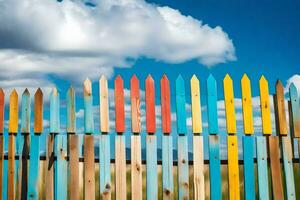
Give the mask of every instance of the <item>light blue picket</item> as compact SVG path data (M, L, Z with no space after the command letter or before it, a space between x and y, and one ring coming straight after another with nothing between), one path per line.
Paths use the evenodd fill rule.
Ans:
M264 200L270 199L269 192L268 172L268 160L267 153L266 140L265 136L256 136L257 163L258 169L258 177L259 199Z
M298 138L300 137L300 98L299 96L297 87L292 83L289 88L289 92L291 105L292 123L293 127L292 125L291 132L293 137Z
M2 199L4 199L2 200L7 199L7 185L8 177L8 173L4 173L5 172L7 172L8 168L8 160L4 160L3 168L3 174L2 187L3 185L2 192ZM9 138L5 137L4 136L4 140L6 140Z
M173 171L173 147L172 140L173 140L172 136L168 135L163 135L162 138L162 163L163 189L163 195L172 198L174 194L174 190Z
M67 121L67 132L70 133L75 133L76 131L76 124L75 107L76 109L75 102L75 92L73 87L70 87L67 92L66 98L67 112L67 117L66 115Z
M255 198L255 181L254 176L255 178L254 169L254 136L250 135L245 135L247 136L243 136L243 149L244 169L244 185L245 199L248 200L254 200Z
M292 162L293 156L293 154L291 140L290 136L282 136L281 140L282 142L282 154L284 167L284 171L286 182L285 180L286 188L286 197L288 200L292 200L296 199L294 176L293 165L293 160Z
M68 136L59 134L55 136L55 154L57 158L55 164L55 199L58 200L66 200L67 198L67 187L68 183L67 170L68 164L66 159L67 153L67 137Z
M30 94L27 88L22 95L21 106L21 133L27 133L27 135L30 131L30 116L31 112L30 107Z
M94 128L93 111L93 99L92 92L91 83L89 79L86 79L84 83L84 125L85 133L88 134L93 134L94 132Z
M218 134L218 123L217 104L217 86L215 78L211 75L210 75L207 80L207 100L208 106L207 104L208 112L208 121L209 127L208 127L210 135L211 134Z
M210 75L207 80L207 101L208 113L209 135L210 133L209 140L209 159L210 163L209 167L210 171L210 190L211 198L212 200L221 199L222 194L221 183L221 178L220 153L219 138L218 134L218 130L217 107L217 90L216 81L212 75Z
M50 94L50 133L59 133L60 131L60 120L59 105L60 103L59 98L59 94L56 88L53 88L53 89Z
M146 198L149 199L157 199L158 197L158 184L157 165L157 139L155 135L147 135L146 138L146 175Z
M40 154L39 155L40 145L40 136L38 135L32 135L31 137L30 154L29 167L28 190L27 199L33 200L37 200L39 198L38 194L39 194L38 182L39 178L39 164L40 164L39 160Z
M102 134L101 136L100 134L99 154L100 166L100 195L103 196L107 195L111 193L111 178L110 159L110 136L106 134Z
M179 135L185 135L187 134L186 115L186 109L185 90L184 81L181 75L180 74L176 80L176 110L177 120L177 131Z

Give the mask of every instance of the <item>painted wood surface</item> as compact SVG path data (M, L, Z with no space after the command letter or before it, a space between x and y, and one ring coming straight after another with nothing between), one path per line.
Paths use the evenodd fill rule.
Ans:
M47 152L46 159L46 187L45 185L46 191L46 200L53 200L54 198L54 159L55 161L54 154L54 134L51 134L47 136ZM30 144L33 145L33 142Z
M200 89L200 84L198 79L195 74L193 76L190 81L191 91L191 98L192 116L192 126L193 132L194 134L201 133L202 133L202 121L201 108Z
M63 200L67 199L67 195L68 175L67 173L68 163L66 159L67 153L67 136L65 135L59 134L56 136L55 153L56 157L55 168L55 199L58 200Z
M146 138L146 198L149 199L153 200L158 199L158 183L157 164L157 139L155 135L147 135Z
M162 178L163 190L163 199L166 200L170 200L174 198L174 187L173 168L173 141L172 143L173 138L168 135L163 135L162 138L162 172L163 180Z
M83 86L84 96L84 129L86 134L93 134L94 132L94 127L93 110L93 105L92 88L91 80L87 79L84 82Z
M209 135L209 160L210 164L209 164L210 184L210 199L215 200L223 198L222 197L221 178L220 157L219 136L218 135Z
M100 137L99 151L100 169L100 196L103 200L107 200L111 199L111 192L112 186L111 179L110 160L110 139L109 135L103 134Z
M57 88L53 88L50 94L50 133L54 134L58 134L60 131L60 103L59 94L57 90Z
M84 137L84 199L94 200L95 198L95 172L94 153L94 136L92 135L87 135L87 133Z
M4 172L4 136L3 137L4 129L4 109L5 103L4 101L5 95L2 88L0 88L0 200L5 199L4 196L5 191L3 190L6 190L5 185L7 184L3 184L4 180L3 172Z
M108 133L109 131L109 111L108 94L108 86L106 77L103 75L102 75L99 81L99 87L100 105L100 126L101 132Z
M126 160L125 141L125 136L123 135L118 135L116 136L115 137L115 178L116 200L126 200L127 193L126 186Z
M242 99L243 117L244 129L244 133L247 134L252 134L254 133L253 118L252 102L251 85L250 80L246 74L245 73L241 80Z
M27 88L26 88L22 95L21 104L21 133L25 135L30 133L30 116L31 112L30 107L30 94Z
M70 87L67 92L66 97L66 102L67 108L66 106L67 113L67 117L66 115L67 121L67 133L70 134L76 133L76 114L75 95L75 91L73 87Z
M178 136L178 198L181 199L189 199L189 174L188 155L188 140L187 136Z
M203 136L198 135L194 135L193 138L193 155L194 173L193 177L194 185L194 199L197 200L204 200L205 198L205 184L204 165L204 151L203 140Z
M79 152L78 147L79 139L78 135L69 135L68 141L69 147L69 191L68 195L69 199L75 200L79 200L80 196L78 195L80 194L79 191L79 159L78 160Z
M162 132L165 134L170 134L172 129L171 123L171 103L170 88L170 84L168 79L166 75L165 75L161 78L160 82L161 92L161 106L162 124Z
M176 112L177 120L176 118L177 126L177 133L180 135L185 135L187 134L186 115L186 107L185 90L185 86L184 81L181 75L180 74L176 80Z
M276 112L275 116L277 121L276 125L278 126L277 130L278 130L279 135L287 135L288 133L287 122L285 110L284 90L284 88L280 80L277 80L275 87L276 88L275 103L275 108Z
M125 130L125 120L124 99L124 85L123 80L119 74L115 80L114 84L115 84L114 92L115 98L115 128L117 133L123 133Z
M41 89L39 87L35 93L34 98L34 134L39 135L43 132L43 94Z
M18 133L18 111L19 113L18 106L18 95L16 90L14 89L11 93L10 97L9 106L9 123L8 132L11 134L17 135L15 134Z
M4 131L4 118L5 102L5 96L4 92L2 88L0 88L0 135L3 135Z
M260 98L261 108L262 126L262 131L264 135L271 135L272 133L271 114L270 103L270 99L268 83L268 82L263 75L259 80Z
M258 183L259 195L259 199L270 199L269 190L268 171L268 163L267 158L268 160L266 145L266 138L263 136L256 136L256 146L257 156L258 176Z
M289 93L291 105L292 117L292 121L291 132L293 137L299 138L300 136L300 99L299 95L298 90L294 84L295 83L292 83L289 88Z
M217 84L215 78L211 75L210 75L207 80L207 101L208 117L208 121L209 127L208 127L210 135L211 134L218 134L218 127L217 108Z
M254 163L254 147L255 149L254 140L254 136L248 135L244 136L243 137L243 149L244 169L244 191L245 195L244 195L246 200L251 200L255 199L256 195L255 190L255 182Z
M145 94L146 112L146 131L151 134L155 133L156 131L156 123L155 104L155 88L154 81L150 75L149 75L146 80L145 83Z
M139 135L132 135L131 138L131 186L132 196L132 200L142 200L142 189L143 185L142 176L142 167L141 148L141 136Z
M131 128L133 133L140 133L141 131L141 125L140 106L140 93L139 82L138 78L134 75L133 75L130 81L130 91L131 109L131 118L132 116L131 124Z

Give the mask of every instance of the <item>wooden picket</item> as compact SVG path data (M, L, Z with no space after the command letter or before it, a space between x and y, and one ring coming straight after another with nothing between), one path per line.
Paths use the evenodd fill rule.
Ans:
M217 89L217 82L211 74L206 81L207 93L201 94L207 98L206 105L201 105L200 80L194 74L189 81L189 86L185 84L185 79L179 75L174 84L175 88L174 103L168 78L165 74L160 80L160 93L156 92L155 81L150 75L145 79L145 102L141 102L141 90L139 80L135 75L130 79L131 127L131 137L127 138L126 127L127 119L125 114L127 110L124 82L120 75L114 81L114 99L110 99L109 91L109 83L105 76L101 76L99 83L99 124L100 135L96 136L94 125L94 112L92 82L87 78L83 85L84 121L84 141L82 145L76 127L77 109L75 105L75 89L71 86L66 93L66 129L60 122L61 112L59 93L55 87L51 92L49 112L50 116L49 130L46 134L46 141L41 142L44 131L43 116L43 93L40 88L35 92L33 113L34 121L32 134L30 125L31 109L30 93L26 88L22 95L20 107L20 133L19 135L19 108L17 91L13 90L10 95L8 112L8 131L4 125L5 110L4 93L0 88L0 199L87 199L111 199L123 200L128 198L128 191L131 191L131 198L135 200L148 199L198 199L221 199L228 195L229 199L255 199L257 195L261 199L298 199L295 181L299 174L294 173L294 165L299 163L299 158L294 157L293 151L300 151L292 144L299 143L300 131L300 101L299 90L294 83L288 88L289 99L285 98L286 91L280 81L275 82L274 113L276 121L276 136L273 132L272 113L268 80L262 75L257 86L259 90L260 110L252 105L252 86L249 77L245 74L241 80L241 91L242 113L237 113L235 94L239 95L239 91L234 91L234 82L228 74L223 79L224 99L218 98ZM224 100L226 127L227 136L220 135L221 129L219 107ZM225 164L228 166L228 191L223 186L224 178L220 166ZM254 118L258 111L261 116L261 133L257 133ZM236 116L242 116L244 135L240 136ZM127 164L131 164L131 189L127 184ZM242 137L243 159L239 160L239 137ZM45 177L41 177L41 159L46 160ZM158 108L157 94L160 94L161 118L159 120ZM110 118L115 120L115 135L110 128ZM126 160L127 147L130 138L130 161ZM41 144L46 144L46 156L40 154ZM227 137L227 149L223 147L220 138ZM240 178L240 170L239 165L243 165L244 184ZM84 162L83 166L84 178L82 184L80 162ZM143 180L143 164L146 168L146 186ZM99 162L99 176L95 178L96 172L95 163ZM205 166L209 166L209 181L206 177ZM111 138L114 142L114 154L111 154ZM159 179L159 164L162 168L162 180ZM205 152L204 140L208 138L208 148ZM185 91L190 86L190 100ZM114 116L110 116L112 112L110 105L114 105ZM257 163L257 181L255 177L255 163ZM95 157L95 149L99 150L99 157ZM177 141L177 146L173 149L173 141ZM145 105L145 113L141 109L141 105ZM79 153L83 147L83 159ZM141 139L146 131L145 142ZM177 161L172 157L177 153ZM43 188L46 196L41 196ZM256 183L259 189L256 196ZM226 160L220 155L227 155ZM288 113L285 105L289 105ZM177 109L173 113L172 106ZM173 169L177 164L177 172ZM82 185L84 193L80 193ZM191 102L189 114L189 99ZM205 159L207 152L209 160ZM177 130L172 131L176 125ZM40 183L41 178L45 184ZM146 193L142 194L145 187Z

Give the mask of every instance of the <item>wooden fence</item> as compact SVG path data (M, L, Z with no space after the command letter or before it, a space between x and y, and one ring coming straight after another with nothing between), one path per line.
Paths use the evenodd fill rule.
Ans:
M203 118L200 97L200 83L195 75L190 80L190 94L185 91L185 82L180 75L176 80L176 119L172 118L170 83L166 75L160 80L161 128L162 134L158 136L155 96L160 94L155 91L155 82L149 75L145 81L146 154L144 163L142 156L141 124L142 120L140 105L141 103L139 81L135 75L130 80L131 120L130 161L126 161L125 128L125 100L123 79L119 76L114 81L114 100L109 98L107 80L103 75L99 81L100 119L100 137L95 137L92 85L88 79L83 83L84 99L84 141L83 158L79 158L79 137L76 130L75 90L71 87L66 93L66 126L67 134L62 134L60 127L60 101L58 91L54 88L50 95L50 130L47 137L45 162L47 166L44 183L46 199L80 199L80 185L79 164L83 163L84 178L83 185L84 199L91 200L97 197L96 191L100 191L100 199L111 199L126 200L128 188L131 188L131 198L135 200L146 199L172 199L176 196L180 199L221 199L224 178L221 173L221 164L228 164L228 199L240 199L242 194L245 199L296 199L296 189L295 180L300 175L293 172L300 160L294 156L294 152L299 152L300 122L300 106L297 88L292 83L287 92L280 81L275 82L274 108L276 121L276 132L273 131L271 119L272 110L267 80L263 76L259 81L262 128L262 133L254 133L254 122L250 80L245 74L241 80L242 112L244 134L237 135L236 110L232 78L227 74L223 81L224 93L224 101L217 100L217 83L213 76L209 76L206 83L208 133L204 136L202 124ZM29 92L26 88L21 99L20 115L21 121L19 130L19 104L17 91L13 90L9 98L9 112L8 137L4 134L4 92L0 89L0 198L5 199L40 199L40 173L41 167L40 142L43 131L43 93L39 88L34 95L34 113L33 134L30 133L31 104ZM218 125L218 102L224 102L226 116L227 150L220 147L220 133ZM189 132L187 126L186 96L190 95L192 119L192 143L188 142ZM114 130L110 130L109 109L109 101L114 101ZM110 136L111 131L116 132L114 140L115 156L112 160ZM204 160L204 137L208 138L208 160ZM161 138L161 161L158 163L158 151L157 136ZM127 165L131 167L131 180L129 185L126 170ZM8 138L8 152L4 153L4 138ZM228 159L224 161L220 156L221 151L227 152ZM175 145L178 153L176 163L172 152ZM205 175L205 166L209 166L209 179ZM145 164L146 185L143 181L143 168ZM192 144L192 159L189 160L189 148ZM21 134L19 144L15 144L17 134ZM95 149L99 149L99 158L95 159ZM162 177L158 175L158 164L162 169ZM112 181L111 166L114 166L114 180ZM177 132L171 125L175 120L177 125ZM97 164L99 168L99 175L94 171ZM177 137L177 144L173 144L173 137ZM285 94L288 99L288 108L285 102ZM177 171L174 177L174 163ZM210 187L210 192L206 192L206 187ZM160 196L157 190L163 190ZM240 151L243 158L239 160ZM239 140L242 144L239 151ZM145 186L146 192L142 191ZM193 178L189 178L191 173Z

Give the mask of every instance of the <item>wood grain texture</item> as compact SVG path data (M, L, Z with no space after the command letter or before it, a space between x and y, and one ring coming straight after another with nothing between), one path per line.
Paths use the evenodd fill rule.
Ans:
M131 138L131 186L132 196L132 200L142 200L142 190L143 186L142 177L142 170L141 151L141 136L137 135L132 135Z
M174 188L173 169L173 147L172 136L168 135L163 135L162 138L162 173L163 179L162 177L163 191L163 199L166 200L172 200L174 197Z
M5 199L3 198L4 194L3 196L4 191L3 191L5 183L3 183L4 181L4 177L3 172L4 172L3 168L4 170L4 136L2 135L0 135L0 200Z
M131 124L132 132L135 133L139 133L141 132L141 128L140 103L140 93L139 82L138 78L134 75L133 75L130 81L130 90L131 108Z
M66 115L67 121L67 133L76 133L76 113L75 96L75 91L73 87L70 87L67 92L66 98L67 112L67 117Z
M93 110L93 104L92 87L91 80L87 79L84 82L83 86L84 94L84 129L86 134L93 134L94 132L94 127Z
M181 135L183 136L178 136L178 198L181 199L189 199L189 174L188 155L188 141L187 136Z
M195 74L193 76L190 81L191 91L191 101L192 119L192 129L194 134L202 133L202 121L201 108L200 89L200 84L198 79Z
M156 132L156 123L155 104L155 87L153 78L149 75L146 80L145 83L145 95L146 113L146 131L151 134L152 132L152 134Z
M14 89L11 94L10 96L9 109L9 123L8 132L13 134L17 134L18 130L18 95L16 90Z
M256 143L257 159L258 179L259 199L270 199L269 190L268 165L267 156L266 141L266 137L264 136L256 136Z
M59 134L56 136L55 143L55 153L57 160L56 158L55 167L55 184L54 182L55 188L55 199L59 199L63 200L67 199L67 194L68 176L67 171L68 163L66 159L67 153L67 136L65 135Z
M54 159L55 161L54 154L54 137L56 137L52 134L51 134L47 136L47 146L46 165L46 181L45 185L46 191L46 200L53 200L54 198Z
M108 86L106 77L103 75L102 75L99 81L99 87L100 105L100 124L101 132L108 133L109 131L109 111L108 94Z
M30 132L30 116L31 112L30 108L30 94L27 88L26 88L22 95L21 104L21 133L23 134L27 134L27 136Z
M69 199L75 200L79 200L80 196L79 189L80 191L79 184L79 149L78 144L79 140L78 135L69 135L68 141L69 147L69 173L70 171L69 178L69 196L68 194Z
M274 106L276 111L275 110L276 115L275 115L277 123L278 129L279 130L277 130L280 135L287 135L288 133L287 121L286 116L285 107L284 92L284 88L280 80L277 80L276 85L276 89L275 102Z
M230 134L235 134L236 132L236 119L235 112L234 95L233 86L233 82L230 76L227 74L223 80L224 94L225 109L226 119L226 123L227 133Z
M262 127L262 131L264 135L271 135L272 133L271 113L270 104L270 99L268 83L268 82L263 75L259 81L260 97L261 109Z
M246 74L244 74L241 80L242 98L243 119L244 127L244 133L247 134L253 134L254 132L253 115L252 102L251 85L250 80Z
M208 130L209 128L208 132L211 134L218 134L218 126L217 107L217 86L215 78L211 75L210 75L207 80L207 100L208 118L208 125L209 123Z
M43 131L43 94L41 89L39 88L38 88L34 96L34 133L38 135L42 133Z
M60 105L59 94L56 88L53 88L50 94L50 133L52 133L56 134L60 132Z
M4 131L4 111L5 103L4 98L5 100L5 95L3 90L4 89L0 88L0 135L3 135ZM0 195L1 197L1 192Z
M14 200L15 198L15 161L15 135L11 134L10 136L9 134L8 152L8 172L7 170L8 176L8 180L7 184L8 188L7 194L8 200Z
M277 136L269 136L268 138L269 150L270 164L271 172L272 186L273 196L274 200L279 200L284 199L284 193L283 186L282 175L281 171L282 171L281 167L280 158L280 153L279 140Z
M203 140L203 136L198 135L194 135L193 138L193 159L194 163L193 167L194 173L193 177L194 185L194 199L197 200L204 200L205 198L205 185L204 166L204 151Z
M180 74L176 80L176 112L177 120L176 118L177 124L177 133L180 135L186 135L187 133L187 129L186 118L187 120L186 113L186 107L185 90L185 86L184 81L181 75Z
M84 199L95 200L95 171L94 152L94 136L92 135L85 135L84 138Z
M158 183L157 164L157 139L155 135L147 135L146 138L146 198L149 199L153 200L158 199Z
M125 130L125 118L124 101L125 103L124 96L124 85L123 80L120 75L118 75L114 82L115 86L114 90L115 100L115 128L117 133L123 133Z
M246 200L253 199L257 198L256 197L255 186L255 182L254 163L254 147L255 149L254 142L254 136L248 135L244 136L243 137L243 150L244 170L244 196Z
M115 139L115 182L116 200L126 200L127 193L126 186L126 160L125 141L125 136L123 135L117 135Z
M209 160L210 164L209 164L210 184L210 199L214 200L218 200L221 199L222 195L221 180L221 175L220 156L219 135L210 135L209 138Z
M289 88L289 96L290 96L292 117L291 130L292 136L298 138L300 137L300 97L298 91L298 90L294 84L295 83L292 83Z
M110 139L109 135L104 134L100 136L99 156L100 162L100 196L103 200L107 200L111 199L111 193L112 187L111 178L110 161L111 157L110 156Z
M161 106L162 124L162 129L163 133L168 134L170 134L172 130L171 113L171 108L170 101L171 103L170 90L170 84L168 79L166 75L165 75L161 78L160 82L161 92Z

